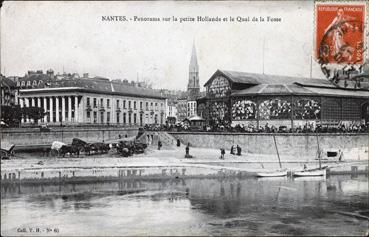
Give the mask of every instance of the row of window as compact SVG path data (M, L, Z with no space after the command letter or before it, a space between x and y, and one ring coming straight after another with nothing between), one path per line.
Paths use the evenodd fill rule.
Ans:
M19 82L18 80L17 85L18 87L22 86L20 87L31 86L36 86L41 84L42 82L42 80L37 81L35 80L31 81L33 82L29 81L23 81Z
M133 113L134 114L127 113L123 113L123 118L121 121L121 113L117 112L116 115L116 123L131 124L137 124L139 119L139 124L142 125L143 123L143 114L139 114ZM92 119L93 124L98 122L98 112L94 110L92 116L93 115ZM106 123L108 123L112 122L111 119L111 114L110 112L106 112ZM99 114L100 114L100 122L104 123L105 121L105 114L102 110ZM151 114L150 117L151 120L154 120L155 123L158 123L158 116L156 113L155 115ZM86 115L87 119L91 119L91 113L89 110ZM149 120L149 116L147 113L145 117L147 122ZM162 117L161 119L161 124L162 122ZM128 117L128 122L127 120Z
M105 102L106 100L106 107L108 108L112 107L110 105L110 99L108 99L100 98L99 105L97 98L92 98L92 106L95 108L99 107L97 106L104 107L105 105L104 101ZM133 104L133 109L137 110L137 101L133 101L127 100L129 101L123 100L122 101L122 108L125 109L127 108L127 104L128 104L128 108L131 109ZM121 102L118 98L116 101L116 108L120 108ZM91 106L91 98L89 97L87 97L87 102L86 100L87 106ZM143 103L141 100L139 103L139 109L143 110ZM149 102L145 102L146 110L149 110ZM155 110L158 110L158 104L159 103L155 102ZM153 108L154 104L152 101L150 104L150 108ZM162 103L160 103L162 110L164 105L163 103Z

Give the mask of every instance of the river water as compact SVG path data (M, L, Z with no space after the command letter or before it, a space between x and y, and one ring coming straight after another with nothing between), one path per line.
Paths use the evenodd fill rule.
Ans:
M353 178L349 176L335 176L327 179L319 178L264 178L260 179L252 178L203 179L131 181L79 184L47 185L22 185L2 186L1 195L1 234L5 236L24 235L63 236L152 235L297 235L364 235L368 230L369 205L368 200L368 176L360 176Z

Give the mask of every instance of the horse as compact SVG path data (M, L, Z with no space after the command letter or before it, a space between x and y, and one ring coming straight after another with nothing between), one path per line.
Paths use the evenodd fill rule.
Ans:
M77 138L73 138L72 140L72 144L71 145L77 148L80 152L84 151L86 155L87 154L90 155L90 144L82 140Z
M64 158L66 153L69 153L71 158L72 154L77 154L77 157L79 157L80 151L78 147L77 146L69 145L63 145L59 150L59 154Z
M109 144L106 144L101 142L98 142L90 144L90 146L91 150L96 152L107 153L110 149L110 148Z

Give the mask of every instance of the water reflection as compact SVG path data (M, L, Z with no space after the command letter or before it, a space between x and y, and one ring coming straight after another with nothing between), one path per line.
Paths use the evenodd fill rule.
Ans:
M263 179L243 179L231 178L227 179L145 180L127 180L116 182L52 185L1 185L1 219L2 235L19 235L16 228L43 225L50 225L60 228L60 235L224 235L271 235L275 234L286 235L363 235L368 228L368 181L366 177L351 179L347 176L335 176L328 179L289 179L285 178Z

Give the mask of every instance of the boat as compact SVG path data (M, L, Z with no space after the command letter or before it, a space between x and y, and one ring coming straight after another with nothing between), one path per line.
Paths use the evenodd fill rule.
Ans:
M318 169L309 169L301 171L293 172L293 176L301 177L305 176L303 177L310 176L326 176L326 169L320 168L316 168Z
M292 174L295 177L305 177L310 176L308 177L315 176L326 176L326 170L327 166L322 167L321 164L321 154L319 145L318 134L317 137L317 143L318 147L317 154L319 162L319 166L318 168L310 169L305 169L301 171L297 171Z
M280 177L287 176L287 170L278 170L280 171L276 170L278 171L264 172L259 172L255 175L258 177Z
M273 136L274 142L278 158L280 169L275 171L265 172L257 172L256 175L258 177L280 177L287 176L287 169L282 169L282 165L281 163L279 154L275 138L274 134Z

